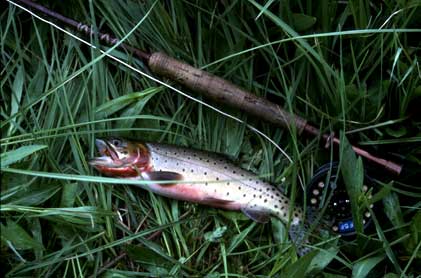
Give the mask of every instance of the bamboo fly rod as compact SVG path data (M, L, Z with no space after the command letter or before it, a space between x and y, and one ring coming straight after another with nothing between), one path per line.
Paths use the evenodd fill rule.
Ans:
M327 146L331 144L340 145L340 140L331 134L324 134L317 128L309 123L303 118L297 115L292 114L285 110L280 106L261 97L255 95L239 87L228 81L207 72L194 67L184 62L175 59L161 52L148 53L121 42L119 46L146 62L152 72L156 74L170 79L217 102L242 110L251 115L261 118L266 121L282 127L295 126L299 134L306 133L313 136L321 137L325 141ZM29 0L17 0L20 2L77 29L79 31L89 35L96 34L100 40L110 45L114 45L118 43L118 39L110 35L92 30L89 26L59 14ZM376 156L356 146L352 146L355 153L393 173L398 176L402 170L402 165Z

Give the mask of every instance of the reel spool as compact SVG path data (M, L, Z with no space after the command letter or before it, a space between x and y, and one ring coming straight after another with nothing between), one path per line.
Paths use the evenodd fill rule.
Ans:
M324 165L318 169L312 178L308 187L308 195L310 199L309 205L313 211L318 212L323 208L328 200L330 195L332 195L325 211L324 217L329 225L332 232L345 236L351 236L356 234L352 216L350 200L342 177L338 170L338 162L333 162ZM363 223L364 229L368 228L372 222L372 218L369 210L365 210L363 216ZM364 176L364 182L363 191L366 192L373 187L374 182L366 173ZM369 206L373 209L373 203Z

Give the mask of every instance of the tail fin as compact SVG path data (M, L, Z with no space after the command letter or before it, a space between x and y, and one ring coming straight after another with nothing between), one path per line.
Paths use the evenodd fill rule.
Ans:
M309 247L304 245L309 245L308 237L306 236L309 230L310 230L308 225L302 223L300 224L291 224L289 230L289 234L292 241L296 244L297 248L297 253L299 256L303 256L313 250Z
M297 248L297 253L299 256L303 256L313 250L307 246L311 244L308 238L309 233L312 231L312 225L318 220L317 216L317 212L312 208L308 208L306 214L306 218L298 223L295 224L291 223L289 230L289 234L292 241L296 244Z

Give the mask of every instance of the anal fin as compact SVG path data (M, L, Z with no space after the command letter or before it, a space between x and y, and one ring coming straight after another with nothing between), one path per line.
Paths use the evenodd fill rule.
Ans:
M253 206L246 206L241 209L241 210L246 216L255 221L259 223L265 223L269 222L270 218L270 214L268 212L264 211L263 211L257 207Z

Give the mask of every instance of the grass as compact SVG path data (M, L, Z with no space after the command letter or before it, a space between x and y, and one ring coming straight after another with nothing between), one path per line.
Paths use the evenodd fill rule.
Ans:
M89 1L73 0L65 4L39 1L58 12L126 39L127 44L152 51L161 51L223 77L304 117L325 131L335 131L367 149L387 157L412 163L413 170L398 178L389 176L359 160L344 146L340 156L319 147L317 139L300 137L294 129L279 129L236 110L209 101L183 88L182 92L201 100L204 104L191 100L84 45L73 38L4 1L1 10L1 154L2 176L1 199L1 271L5 276L80 277L156 277L160 276L227 277L305 276L328 277L414 277L419 274L421 237L421 193L415 176L421 165L421 121L418 110L421 94L419 55L420 1L404 2L328 1L262 2L252 1ZM352 192L353 214L357 216L371 201L361 191L362 166L376 178L377 190L372 200L379 209L371 211L374 219L372 227L347 241L334 236L316 235L312 246L316 251L300 258L296 256L293 244L288 240L285 225L275 220L269 225L256 224L235 212L229 212L163 198L116 181L100 177L87 165L87 158L94 155L94 137L109 135L127 136L144 141L158 141L224 153L245 168L280 186L300 204L305 194L299 180L306 186L318 167L331 160L340 160L346 177L348 192ZM149 74L144 64L124 51L110 50L110 54ZM250 126L261 131L282 147L293 160L293 164L269 141L252 130ZM249 126L216 112L212 107L239 118ZM87 38L97 46L97 37Z

